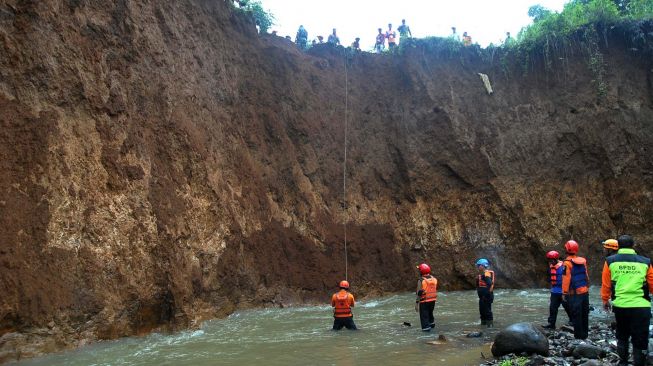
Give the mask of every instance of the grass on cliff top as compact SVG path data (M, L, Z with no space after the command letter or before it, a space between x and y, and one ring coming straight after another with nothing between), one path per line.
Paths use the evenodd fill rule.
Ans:
M512 54L525 61L540 56L547 62L568 47L595 49L600 41L607 43L608 32L621 32L627 45L633 50L640 51L644 54L653 54L653 0L572 0L566 4L561 12L554 12L539 5L531 6L528 14L533 20L533 24L522 28L516 38L511 38L500 45L491 45L484 49L476 45L465 47L460 41L453 38L431 37L420 39L412 39L399 45L399 53L403 53L412 48L421 48L432 54L444 57L454 57L463 53L478 54L482 59L493 60L497 53Z

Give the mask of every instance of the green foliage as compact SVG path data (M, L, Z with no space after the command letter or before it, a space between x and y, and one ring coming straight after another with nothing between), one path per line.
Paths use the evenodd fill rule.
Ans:
M551 15L551 11L538 4L539 5L534 5L529 8L528 12L528 16L532 18L534 22L537 22Z
M274 15L270 12L263 9L261 2L257 0L239 0L238 3L240 7L239 10L243 12L254 19L255 24L258 26L261 33L266 33L271 27L274 23L275 19Z
M636 20L653 19L653 1L649 0L629 0L626 9L625 14L629 17Z
M500 363L499 366L524 366L528 363L529 359L527 357L521 356L519 357L505 360Z
M603 97L607 92L607 86L605 82L605 64L599 46L601 38L607 46L607 31L621 22L650 17L653 13L653 1L649 0L571 0L566 4L561 12L553 12L539 5L532 6L529 10L529 14L533 19L533 24L523 28L518 34L516 44L512 47L523 67L525 73L532 69L534 64L543 64L546 70L553 70L556 62L563 60L569 55L579 51L588 56L588 67L593 73L598 95Z

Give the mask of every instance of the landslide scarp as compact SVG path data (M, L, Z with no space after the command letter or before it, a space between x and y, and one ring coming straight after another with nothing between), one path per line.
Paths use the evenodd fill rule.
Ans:
M630 231L647 251L651 244L653 148L653 92L650 60L632 52L620 32L610 33L609 47L603 47L605 94L598 96L585 53L570 53L552 70L541 68L524 76L518 61L489 60L471 49L445 56L419 44L400 55L351 54L324 46L303 54L283 38L257 34L252 23L223 1L137 2L123 0L110 3L93 1L8 1L0 6L0 273L0 361L39 354L96 340L144 333L158 327L177 329L245 307L321 301L344 274L344 225L347 221L350 281L360 296L413 290L416 262L429 260L444 290L473 287L473 260L483 255L492 261L500 286L523 287L542 284L541 254L571 237L579 241L598 275L600 240ZM344 112L348 117L347 193L343 199ZM495 93L488 96L478 74L488 74Z

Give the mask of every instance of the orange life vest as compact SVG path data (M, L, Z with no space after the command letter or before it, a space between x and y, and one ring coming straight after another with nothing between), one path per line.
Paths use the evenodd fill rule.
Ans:
M550 265L550 280L551 284L553 287L560 286L562 282L562 277L558 278L558 273L557 273L560 267L564 265L562 261L558 261L555 265Z
M346 291L343 290L333 295L333 301L335 304L334 311L334 315L336 318L345 317L352 317L353 315L351 311L350 300L350 294Z
M421 282L422 288L422 293L420 297L420 303L432 302L436 301L437 297L437 279L431 276L429 277L423 277Z
M484 288L488 287L486 282L485 281L485 277L489 277L492 281L492 285L490 286L489 291L492 292L494 287L495 281L495 275L493 271L491 270L485 270L484 276L479 274L478 278L477 285L480 288Z

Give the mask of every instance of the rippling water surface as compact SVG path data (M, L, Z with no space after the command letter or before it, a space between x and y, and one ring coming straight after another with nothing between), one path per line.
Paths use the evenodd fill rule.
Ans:
M489 331L479 327L478 303L476 293L472 291L440 293L435 313L437 327L433 333L423 333L420 329L417 314L414 310L414 294L404 294L358 302L355 312L355 321L360 330L355 332L344 330L337 332L331 331L332 315L330 306L312 306L253 310L237 312L224 319L208 321L200 329L173 334L159 334L102 342L71 351L20 362L16 365L113 365L200 365L448 365L474 365L482 362L481 354L490 355L491 336L500 328L519 321L535 321L544 323L548 314L548 290L496 290L494 307L495 329ZM484 330L484 336L480 338L465 338L466 332ZM441 333L449 340L444 344L433 345L426 342L435 340ZM592 304L599 308L598 287L592 290ZM595 319L607 317L605 313L595 310L590 316ZM567 322L561 307L558 323ZM403 322L411 322L413 327L404 326Z

